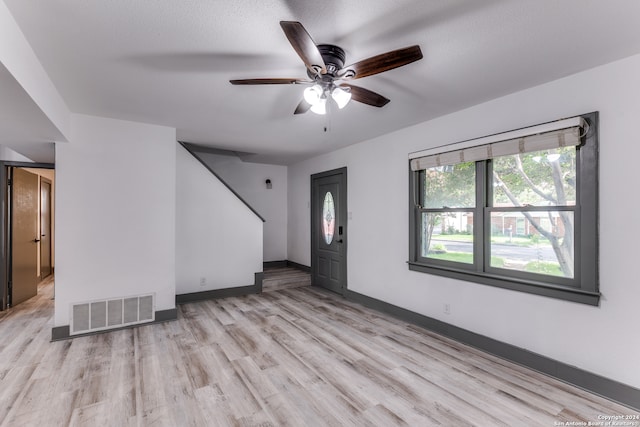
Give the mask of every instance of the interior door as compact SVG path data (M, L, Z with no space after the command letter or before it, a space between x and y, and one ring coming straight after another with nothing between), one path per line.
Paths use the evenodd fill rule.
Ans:
M312 284L343 294L347 287L347 192L347 168L343 168L322 173L311 176L311 225L312 257L311 262Z
M38 188L38 176L34 174L19 168L12 168L11 191L11 244L12 248L11 261L11 305L14 306L36 295L38 279L37 252L39 239L38 230L39 213L38 206L39 193Z
M40 280L41 280L52 274L52 237L51 216L52 201L51 197L52 189L51 181L41 177L40 180Z

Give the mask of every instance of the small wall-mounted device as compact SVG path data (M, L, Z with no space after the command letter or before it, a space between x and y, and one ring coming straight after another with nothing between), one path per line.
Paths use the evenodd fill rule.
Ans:
M268 189L272 189L272 181L270 179L266 179L265 184L266 182L266 188Z

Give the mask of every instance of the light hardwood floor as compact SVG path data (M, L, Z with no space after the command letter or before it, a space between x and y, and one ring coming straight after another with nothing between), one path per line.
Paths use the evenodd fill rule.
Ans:
M445 338L362 307L325 292L306 287L179 306L179 320L53 343L49 342L52 324L52 285L42 285L38 296L0 315L0 422L2 426L131 426L142 425L165 426L400 426L552 426L569 421L597 422L599 415L638 414L627 408Z

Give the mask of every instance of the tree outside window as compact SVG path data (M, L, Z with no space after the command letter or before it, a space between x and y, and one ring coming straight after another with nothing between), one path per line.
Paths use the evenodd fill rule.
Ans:
M534 151L525 151L468 162L455 162L457 156L447 155L453 162L413 171L412 190L414 200L411 227L413 254L408 266L413 270L472 280L493 285L593 304L599 301L597 268L597 113L582 116L590 121L589 133L581 136L582 140L566 145L561 141L555 146ZM558 133L558 138L563 138L564 133Z

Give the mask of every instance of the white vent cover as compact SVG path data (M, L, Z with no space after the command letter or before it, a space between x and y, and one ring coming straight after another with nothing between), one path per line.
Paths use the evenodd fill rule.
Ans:
M155 320L155 301L154 294L150 294L97 301L85 302L72 305L71 310L70 335L116 328L136 324L151 322Z

